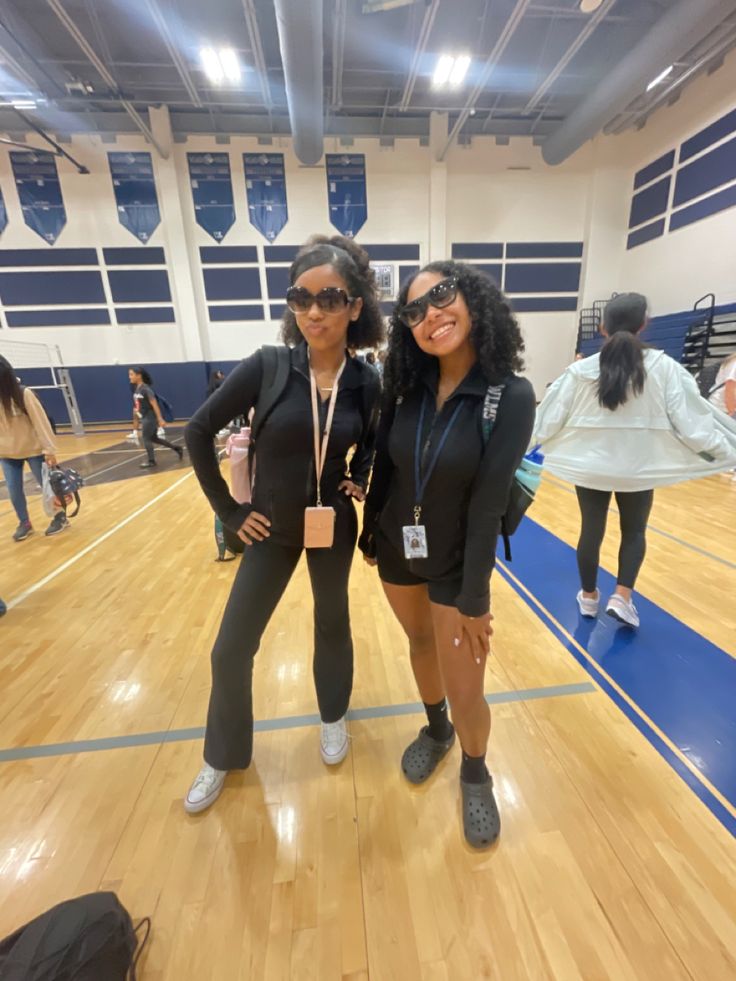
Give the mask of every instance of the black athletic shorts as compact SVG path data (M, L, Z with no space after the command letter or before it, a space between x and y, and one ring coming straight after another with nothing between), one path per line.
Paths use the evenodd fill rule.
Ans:
M379 576L383 582L393 585L404 586L427 585L430 600L439 605L454 607L462 587L462 567L458 567L456 574L441 580L430 580L417 574L411 570L409 561L393 545L381 530L377 530L375 535Z

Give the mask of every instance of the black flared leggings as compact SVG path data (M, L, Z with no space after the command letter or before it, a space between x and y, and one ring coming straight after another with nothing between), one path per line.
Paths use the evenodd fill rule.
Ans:
M254 661L264 631L296 568L303 550L267 539L246 548L234 581L211 657L212 685L207 720L204 754L205 761L215 768L223 770L246 768L251 762L254 724L252 698L252 680ZM334 722L345 716L351 696L353 677L353 652L348 599L348 582L357 536L357 518L352 502L342 501L338 506L334 545L329 549L308 549L306 555L314 602L314 652L313 671L320 716L323 722Z

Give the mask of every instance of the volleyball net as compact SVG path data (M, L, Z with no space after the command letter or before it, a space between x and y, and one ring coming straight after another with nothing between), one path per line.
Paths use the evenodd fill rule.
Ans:
M0 354L7 359L24 382L23 375L24 369L33 369L33 380L26 385L34 391L55 390L60 391L66 407L69 423L75 435L84 435L84 428L69 370L64 364L59 345L12 340L0 337Z

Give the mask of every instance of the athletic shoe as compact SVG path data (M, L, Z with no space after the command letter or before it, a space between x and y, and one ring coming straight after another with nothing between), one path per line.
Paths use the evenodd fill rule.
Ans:
M156 462L147 460L140 464L140 469L146 469L153 468L157 466Z
M620 594L614 593L610 598L607 604L606 613L613 618L624 624L633 628L638 628L640 624L638 613L633 603L624 599Z
M598 614L599 603L600 599L600 592L596 589L596 597L593 599L585 597L581 589L577 594L576 598L580 613L583 617L592 618L596 618Z
M205 762L191 786L186 796L184 803L185 810L191 814L199 813L213 804L222 791L227 771L215 769Z
M33 529L29 520L24 522L20 522L12 537L14 541L19 542L26 539L28 537L33 533Z
M4 601L0 598L0 617L4 616L7 612L7 606Z
M231 431L230 428L224 428L217 433L217 437L220 438L225 439L231 435Z
M349 741L346 727L345 716L333 723L321 723L320 751L323 762L328 765L334 765L339 763L347 756Z
M183 460L184 453L183 448L179 447L175 447L175 450L179 457L179 461Z
M45 532L45 536L52 536L57 534L69 527L69 522L64 512L58 512L53 518Z

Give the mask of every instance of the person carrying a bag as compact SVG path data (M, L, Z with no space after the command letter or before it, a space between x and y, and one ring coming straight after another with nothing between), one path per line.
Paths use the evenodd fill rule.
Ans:
M240 363L191 419L184 433L195 473L217 516L246 543L212 654L212 685L207 718L203 765L185 798L185 809L192 814L209 807L220 794L228 771L249 767L253 742L252 671L261 637L306 547L314 604L314 677L321 720L320 753L325 764L337 764L347 755L348 739L345 718L352 690L353 652L348 603L348 579L358 533L353 498L363 500L373 458L380 386L376 370L348 354L348 350L377 346L384 336L384 325L367 253L349 239L315 236L302 248L291 267L282 335L287 347L262 349ZM256 463L251 502L238 504L221 475L213 446L215 435L232 419L252 411ZM347 456L352 446L356 448L348 467Z
M496 545L514 476L528 446L534 420L535 398L530 382L514 374L522 368L523 338L506 299L488 277L469 265L448 261L431 263L404 284L392 317L384 380L385 392L373 474L360 544L368 563L376 564L386 596L409 641L411 664L429 723L403 753L402 770L410 783L424 783L454 744L456 729L463 753L460 774L464 835L471 847L489 847L499 835L500 820L485 759L490 731L490 712L484 696L484 677L491 636L490 588ZM491 432L484 437L484 408L490 388L501 391ZM448 720L446 697L452 710L452 723Z
M48 418L40 402L32 390L19 384L13 368L7 359L0 355L0 461L11 501L19 523L12 537L15 542L23 541L34 532L30 519L23 484L24 463L27 462L39 486L43 487L43 465L45 461L48 467L57 466L55 441ZM69 526L63 508L58 509L45 532L46 537L56 535Z

